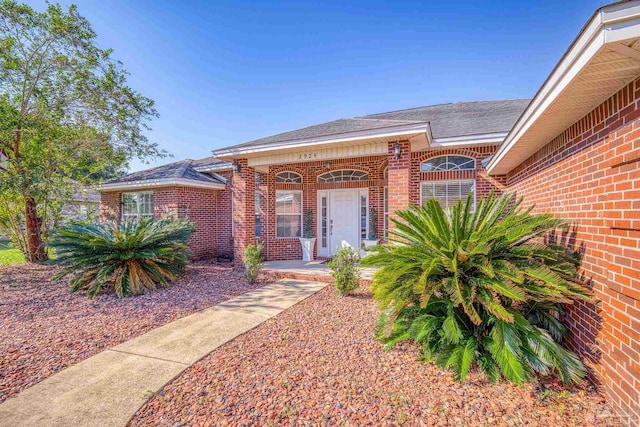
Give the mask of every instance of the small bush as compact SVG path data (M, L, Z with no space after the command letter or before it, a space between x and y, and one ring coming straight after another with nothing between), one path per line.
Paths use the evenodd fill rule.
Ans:
M245 269L244 276L247 281L252 284L257 280L258 275L261 270L263 266L264 259L262 255L263 246L261 243L256 245L250 245L246 247L245 252L244 261L244 265Z
M113 222L101 224L76 223L65 226L55 232L50 245L57 251L54 263L66 265L61 272L54 276L54 280L59 280L68 275L73 275L70 284L72 292L84 289L91 299L105 286L112 290L120 297L135 294L140 294L166 286L170 283L181 273L188 262L189 249L186 242L194 230L194 225L186 220L177 220L144 218L139 220L129 220L119 225Z
M359 255L352 247L347 246L340 249L328 264L331 270L331 274L334 280L334 285L336 289L341 296L347 295L357 288L360 277L360 273L358 265Z

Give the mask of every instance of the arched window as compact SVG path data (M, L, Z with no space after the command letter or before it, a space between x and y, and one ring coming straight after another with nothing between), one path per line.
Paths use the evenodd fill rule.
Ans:
M318 183L336 183L354 181L365 181L369 180L369 175L365 172L357 170L346 169L344 170L339 170L327 172L321 175L319 175L317 179Z
M452 170L476 170L476 159L471 157L456 155L445 155L425 160L421 165L421 172L451 171Z
M301 184L302 182L302 177L300 174L293 172L285 171L287 172L281 172L276 175L276 183Z

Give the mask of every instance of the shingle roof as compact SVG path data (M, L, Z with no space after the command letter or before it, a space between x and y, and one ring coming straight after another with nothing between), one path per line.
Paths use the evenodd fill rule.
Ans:
M510 100L462 102L421 107L365 116L366 118L426 121L430 122L433 138L443 138L492 133L508 132L529 103L531 99L512 99Z
M508 132L531 99L513 99L511 100L464 102L434 105L351 118L340 119L311 126L250 141L225 148L245 148L309 138L334 135L352 132L419 123L429 122L433 137L440 138L504 132Z
M109 180L103 182L103 184L111 184L150 180L171 179L188 179L198 181L216 183L223 183L222 181L212 176L205 173L199 172L193 167L193 162L199 162L189 159L184 160L133 173L120 177Z

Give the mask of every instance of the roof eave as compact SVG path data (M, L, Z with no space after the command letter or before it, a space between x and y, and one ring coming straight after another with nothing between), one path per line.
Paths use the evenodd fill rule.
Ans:
M106 183L99 185L96 189L101 192L124 190L130 190L145 189L172 186L178 186L196 188L222 190L226 189L226 185L222 183L201 181L182 178L167 178L163 179L141 180L126 182Z
M515 166L506 164L505 157L518 142L523 135L549 106L561 96L563 92L589 63L607 45L634 38L640 37L640 1L627 1L610 4L597 10L581 31L552 71L506 137L504 141L487 166L487 172L492 175L504 175L511 171ZM540 149L549 141L540 143ZM608 94L601 102L612 95ZM566 124L568 128L574 122ZM520 162L527 160L517 158ZM592 110L586 110L585 114ZM590 109L596 108L597 104Z
M463 136L447 137L433 138L433 147L449 147L475 145L494 145L502 143L509 132L494 132L492 133L467 135Z
M198 166L194 167L192 166L193 169L199 172L215 172L232 171L233 167L231 163L227 164L221 165L216 165Z
M300 148L304 147L328 145L336 143L363 140L369 138L378 138L408 135L413 135L419 133L425 133L429 145L432 141L430 126L428 122L414 123L407 125L401 125L368 130L329 135L325 136L286 141L244 148L242 147L221 149L212 151L213 155L219 158L228 158L230 159L248 155L260 154L271 151Z

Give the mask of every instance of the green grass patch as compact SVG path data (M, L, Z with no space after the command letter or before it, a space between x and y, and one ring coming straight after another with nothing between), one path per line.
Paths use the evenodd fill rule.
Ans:
M0 265L11 264L13 263L24 262L24 257L20 251L20 250L15 248L9 241L4 241L0 240Z

